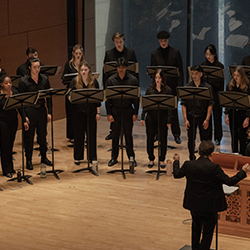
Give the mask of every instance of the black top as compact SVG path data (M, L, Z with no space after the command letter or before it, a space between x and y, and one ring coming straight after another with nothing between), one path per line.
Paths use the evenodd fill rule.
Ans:
M224 89L224 80L208 79L204 76L208 84L209 83L212 87L214 92L223 91ZM212 63L206 59L206 61L205 61L200 65L209 66L218 67L224 69L224 65L219 62L220 61L215 61Z
M145 95L149 95L162 94L171 95L172 93L171 89L167 85L163 86L162 86L160 93L157 89L155 89L151 86L148 88L145 94ZM154 120L158 121L158 110L145 110L143 109L141 116L141 120L144 120L145 118L146 113L148 115L146 116L151 116ZM165 119L167 120L167 124L171 124L172 114L171 110L160 110L160 119Z
M250 55L245 57L244 57L241 64L243 65L250 66Z
M2 68L0 68L0 77L4 75L7 75L7 72Z
M65 63L64 69L61 79L63 84L66 85L67 88L69 88L70 84L70 82L66 82L66 83L64 82L63 77L65 74L78 73L77 69L74 67L72 63L71 64L69 60L68 62Z
M28 75L29 73L28 65L29 61L29 59L27 59L27 61L23 64L18 67L16 74L22 76ZM43 66L44 66L44 64L40 62L40 65Z
M122 80L119 76L117 72L116 74L112 75L107 81L107 87L110 86L138 86L139 88L139 84L137 78L132 75L128 73L126 73L124 78ZM138 115L139 103L139 98L132 98L130 99L123 99L123 108L133 108L134 112L134 114ZM107 115L112 115L112 107L116 107L121 108L121 99L108 99L105 104L106 105Z
M17 120L17 111L16 109L4 110L3 109L5 103L7 99L6 96L5 99L4 97L0 103L0 121L7 122L11 122ZM18 93L18 91L14 88L12 88L12 91L13 95Z
M211 162L208 158L200 157L199 159L192 161L185 161L181 168L179 168L179 161L174 161L173 168L174 178L181 178L185 176L187 179L185 193L183 204L183 208L193 211L202 212L206 212L210 213L223 211L227 209L227 205L224 192L223 191L222 184L232 186L241 180L246 177L245 171L241 170L235 175L231 178L227 175L224 172L218 164Z
M115 46L114 48L108 51L106 51L104 61L104 63L115 61L119 60L118 59L118 58L123 57L128 61L137 62L137 59L134 50L124 47L123 51L119 52L116 48ZM107 79L113 74L106 73L105 75L103 72L103 82L104 90L106 87L106 83ZM137 73L132 74L139 80L139 74Z
M30 75L27 75L21 78L20 80L18 89L19 93L30 92L38 92L38 90L41 90L50 89L50 84L47 76L43 75L44 74L39 74L38 83L37 83L32 79ZM52 112L52 99L50 98L46 98L47 107L48 109L48 113L51 114ZM45 98L41 98L43 99L39 99L34 107L35 108L40 108L41 106L45 106ZM32 107L28 107L26 108L30 108Z
M172 48L174 47L169 46L168 47L164 49L161 47L158 48L151 53L151 66L171 66L176 67L179 69L180 75L177 79L177 77L167 77L166 84L172 89L172 93L176 96L176 87L179 86L183 86L183 67L181 55L179 50Z
M231 89L233 90L229 90L229 83L226 87L226 91L232 91L236 92L245 93L249 95L250 95L250 89L248 84L247 88L247 91L245 92L239 87L235 86ZM243 116L250 117L250 110L238 110L236 111L240 113L239 114ZM225 112L223 113L228 114L232 115L233 109L225 108Z
M180 104L186 106L187 110L187 114L191 115L200 116L207 114L208 105L209 106L214 105L213 97L212 92L212 87L208 84L205 82L201 82L199 86L200 87L205 87L209 89L212 98L210 100L194 99L196 100L190 99L182 99ZM185 86L189 86L196 87L196 86L193 81L191 81Z
M72 104L74 105L74 109L73 110L75 111L87 113L87 104L85 103L81 103L83 104ZM95 113L97 112L96 107L100 107L101 105L101 103L89 103L89 112L95 112ZM72 89L70 90L74 90L76 89L75 84L76 86L76 77L72 79L69 86ZM99 84L97 80L95 78L94 81L94 87L97 89L99 89ZM88 88L83 82L83 89Z

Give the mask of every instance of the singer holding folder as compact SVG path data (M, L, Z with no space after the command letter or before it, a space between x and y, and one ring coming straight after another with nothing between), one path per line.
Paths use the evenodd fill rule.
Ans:
M85 133L89 138L89 158L88 160L92 161L97 159L96 141L97 123L101 119L100 110L101 103L92 103L88 104L89 106L89 135L87 135L87 106L86 102L81 104L73 104L73 115L72 113L73 119L74 143L74 163L79 166L80 160L84 160L84 153ZM99 89L99 84L97 80L93 77L90 64L86 61L82 61L79 65L78 72L77 76L71 80L70 85L71 90L90 88L95 88Z

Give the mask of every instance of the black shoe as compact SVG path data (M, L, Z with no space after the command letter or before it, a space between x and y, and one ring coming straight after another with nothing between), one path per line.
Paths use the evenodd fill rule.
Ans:
M12 173L7 173L5 176L9 178L12 178Z
M175 141L177 144L181 144L182 141L180 137L178 136L176 136L175 139Z
M105 138L105 140L111 140L112 138L112 132L110 132Z
M52 166L53 165L51 161L46 157L44 158L42 158L41 163L43 163L49 166Z
M164 164L159 166L162 168L163 169L167 166Z
M33 165L31 161L27 161L26 164L26 169L31 170L33 170Z
M216 146L220 146L220 141L216 140L215 140L215 144Z
M148 168L152 168L154 166L154 162L153 164L148 164Z
M134 162L134 167L137 167L137 163L135 159Z
M117 159L113 159L113 158L108 162L108 166L110 166L110 167L118 163Z
M76 165L80 165L80 161L78 160L74 160L74 162Z

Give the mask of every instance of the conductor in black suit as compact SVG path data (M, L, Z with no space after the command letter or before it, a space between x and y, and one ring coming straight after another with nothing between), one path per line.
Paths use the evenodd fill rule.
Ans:
M167 77L166 84L171 88L172 92L172 94L176 96L177 94L177 89L176 91L177 86L183 86L183 69L182 60L181 56L180 51L170 46L169 47L169 43L170 33L164 30L158 33L157 36L160 46L156 50L152 51L151 56L151 66L171 66L176 67L179 69L180 75L179 77ZM180 133L181 134L179 123L178 114L178 109L176 109L172 111L172 119L171 130L177 144L181 143Z
M128 63L128 61L134 62L137 62L137 59L134 50L128 48L124 46L124 42L125 38L124 36L125 35L118 32L111 36L115 46L113 49L106 51L104 60L104 64L108 62L117 61L119 58L124 57ZM112 74L103 72L103 88L106 89L106 83L108 79ZM108 140L112 139L112 129L113 123L111 123L110 127L110 131L109 135L107 135L105 139ZM132 74L139 80L139 74L137 73Z
M217 220L217 213L227 209L227 205L224 192L223 193L222 183L231 187L247 176L246 173L250 171L250 165L246 163L243 167L237 174L232 177L227 176L219 165L211 161L211 155L214 150L214 144L210 141L202 141L199 147L200 159L189 161L185 161L181 168L179 167L180 163L179 162L180 158L178 154L174 154L174 159L173 168L174 178L181 178L186 176L186 187L184 196L183 207L189 210L192 216L192 250L209 250L211 245L214 230ZM202 233L202 239L201 236L201 231Z

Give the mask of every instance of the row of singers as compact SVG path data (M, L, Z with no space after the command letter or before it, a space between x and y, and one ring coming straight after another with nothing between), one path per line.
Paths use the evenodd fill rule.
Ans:
M53 164L46 158L47 145L46 140L47 130L46 132L47 121L51 120L52 105L51 98L46 98L47 111L45 105L45 99L39 99L35 106L31 107L26 107L22 112L22 116L25 130L24 137L24 141L26 160L26 169L33 170L32 160L33 144L35 129L37 134L37 140L40 146L41 156L41 162L49 165ZM185 125L188 131L188 146L191 160L195 158L194 153L196 128L199 127L201 140L206 140L211 139L211 115L214 103L214 99L209 100L182 100L181 102ZM15 110L11 111L3 110L3 106L5 99L16 93L11 84L11 79L7 76L2 76L0 81L1 85L1 93L7 95L2 99L0 112L1 118L0 122L1 128L1 161L4 175L10 177L14 171L11 154L17 126L17 114ZM172 122L172 114L166 110L162 110L159 122L155 111L143 111L141 119L142 126L145 119L147 136L147 149L149 160L149 167L154 166L153 138L156 132L157 124L160 124L160 140L162 144L160 162L162 167L165 167L165 159L167 148L167 136L168 128ZM73 115L75 139L74 148L74 162L78 165L83 158L84 143L87 125L86 112L87 112L85 103L74 106L72 114ZM230 125L231 134L235 134L235 143L232 147L232 152L238 152L238 140L240 143L240 153L244 155L246 147L246 130L249 125L249 111L240 110L236 110L236 119L232 122L232 114L231 110L226 110L226 123ZM33 92L44 89L49 89L50 85L47 77L40 73L40 60L32 57L29 61L29 74L21 78L18 89L19 93L28 92ZM124 110L123 124L127 154L129 159L135 159L132 134L133 124L138 118L139 103L139 99L125 99L123 104ZM119 138L121 126L121 101L118 99L108 99L106 102L107 118L109 122L114 122L112 141L112 155L108 165L112 166L116 164L119 150ZM79 66L77 77L72 80L69 87L72 89L95 88L100 88L97 80L92 76L91 67L86 61L82 61ZM127 72L127 60L122 57L117 60L117 73L111 76L107 81L107 86L121 86L119 85L139 86L138 79ZM89 135L89 143L90 149L89 160L91 161L97 158L96 147L96 123L100 118L100 103L98 104L90 104ZM234 70L233 78L227 86L227 90L231 91L244 92L249 94L249 83L241 66ZM146 94L172 94L171 88L166 84L164 74L162 70L157 70L153 76L152 84L147 90ZM203 80L202 66L196 66L191 67L191 74L192 80L187 86L207 87L212 93L212 87ZM231 131L233 122L235 131Z

